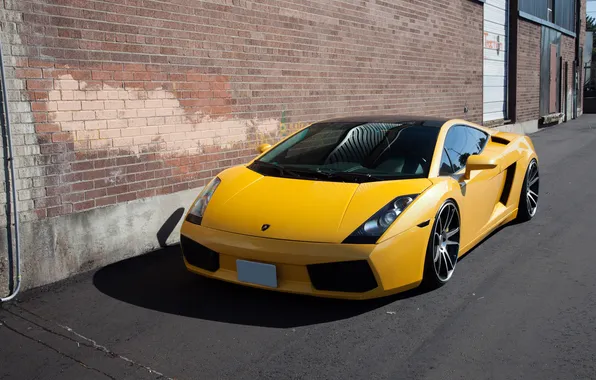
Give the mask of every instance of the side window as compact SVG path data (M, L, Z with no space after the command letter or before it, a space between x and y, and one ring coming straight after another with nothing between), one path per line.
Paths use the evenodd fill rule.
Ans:
M479 130L474 128L466 127L467 130L470 135L471 140L473 143L473 147L475 150L475 152L471 154L480 154L484 149L488 141L488 134Z
M453 172L457 172L465 167L467 160L470 155L475 155L481 153L485 146L488 140L488 135L480 130L470 127L457 125L453 127L448 131L445 142L444 147L453 168ZM440 168L443 169L443 161ZM444 156L446 155L444 151Z
M444 148L443 152L439 171L439 175L442 176L447 176L455 173L451 159L448 154L446 150Z

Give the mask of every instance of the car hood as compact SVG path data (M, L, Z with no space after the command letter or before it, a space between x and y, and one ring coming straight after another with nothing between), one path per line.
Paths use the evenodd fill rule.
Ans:
M298 179L264 176L245 167L234 167L219 174L221 182L211 199L201 224L205 227L235 233L268 238L299 241L337 243L341 242L376 212L397 196L420 193L433 184L427 179L417 179L371 182L362 184Z

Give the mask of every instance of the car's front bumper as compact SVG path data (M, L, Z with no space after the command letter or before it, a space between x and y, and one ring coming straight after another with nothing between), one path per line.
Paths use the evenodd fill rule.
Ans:
M316 243L273 239L237 234L203 227L184 221L181 231L181 236L185 265L189 271L205 276L248 286L278 291L326 297L352 299L366 299L375 298L404 291L418 286L422 278L425 254L428 242L430 227L414 227L377 245ZM277 267L277 287L270 287L243 282L238 279L236 264L237 259L273 264ZM330 280L321 285L321 277L326 278L324 272L318 271L318 278L313 268L314 264L349 262L355 261L366 264L366 268L360 266L356 272L348 270L350 278L341 279L340 288L348 284L354 285L341 291L320 289L329 286ZM373 286L366 280L368 267L374 278ZM196 255L189 261L190 255L194 255L201 250L201 257L197 260ZM337 274L331 265L331 273ZM215 254L217 259L209 258ZM363 273L362 276L352 273Z

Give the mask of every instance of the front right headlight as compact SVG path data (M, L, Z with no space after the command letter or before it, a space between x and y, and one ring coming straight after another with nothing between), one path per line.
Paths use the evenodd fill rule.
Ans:
M419 194L412 194L397 197L382 208L366 221L355 231L342 242L346 244L374 244L382 235L395 221L398 217L414 200Z
M200 225L205 212L208 205L215 191L221 182L221 180L216 176L201 192L189 212L186 220L191 223Z

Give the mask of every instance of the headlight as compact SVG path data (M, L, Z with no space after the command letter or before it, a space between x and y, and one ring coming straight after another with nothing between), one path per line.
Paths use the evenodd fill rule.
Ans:
M342 243L363 244L374 244L382 235L395 221L398 217L413 201L419 194L412 194L398 197L394 199L371 217L347 238Z
M202 190L197 199L191 208L186 219L188 221L195 224L201 224L205 211L211 199L213 194L221 182L221 180L217 177L216 177Z

